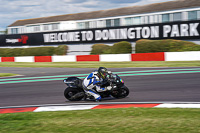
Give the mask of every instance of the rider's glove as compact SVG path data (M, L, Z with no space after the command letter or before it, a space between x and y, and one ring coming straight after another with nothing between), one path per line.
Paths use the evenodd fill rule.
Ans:
M103 83L99 86L104 87L111 85L110 84L110 83L108 79L105 79L101 82Z

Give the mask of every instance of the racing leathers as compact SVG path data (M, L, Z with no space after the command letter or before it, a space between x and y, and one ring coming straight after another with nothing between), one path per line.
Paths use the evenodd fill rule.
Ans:
M93 72L84 79L82 84L83 86L84 91L85 91L88 96L92 96L96 99L94 100L101 100L101 96L97 93L100 92L106 91L106 88L103 88L100 86L103 81L103 79L98 77L98 73L99 72L95 71ZM93 89L96 87L96 90Z

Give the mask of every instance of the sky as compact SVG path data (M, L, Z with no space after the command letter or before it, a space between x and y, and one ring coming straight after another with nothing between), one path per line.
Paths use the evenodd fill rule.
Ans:
M0 0L0 31L2 31L6 30L6 27L14 22L18 20L25 19L53 16L57 15L70 14L76 13L93 11L109 9L124 7L141 5L170 1L172 0Z

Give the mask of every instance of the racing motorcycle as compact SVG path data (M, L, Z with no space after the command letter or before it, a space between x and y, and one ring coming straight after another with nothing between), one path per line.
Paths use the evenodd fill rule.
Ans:
M118 99L120 98L124 98L128 96L129 94L129 90L124 84L123 80L116 74L110 73L107 79L108 80L103 81L103 85L101 87L107 88L105 89L108 91L98 92L102 98L113 97ZM85 100L87 99L91 100L95 100L93 96L87 95L83 89L82 84L83 80L77 77L69 77L63 80L63 81L67 86L67 87L64 92L64 97L70 101L79 101L83 99Z

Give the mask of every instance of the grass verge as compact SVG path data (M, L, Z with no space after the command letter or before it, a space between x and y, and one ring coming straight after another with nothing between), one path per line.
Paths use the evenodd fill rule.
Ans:
M18 74L6 73L0 73L0 77L5 77L12 76L16 76Z
M162 61L137 61L135 62L54 62L30 63L12 62L2 62L0 63L0 67L55 67L72 68L95 68L101 66L107 67L110 68L118 68L135 67L199 67L200 65L200 61L176 61L172 62Z
M195 133L200 132L200 116L199 109L177 109L145 108L127 108L123 109L98 109L94 110L74 111L49 112L29 113L2 114L0 114L0 132L3 133L14 133L18 132L23 133L31 132L32 133L36 133L40 132L45 133L81 133L87 132L88 133L109 133L113 132L118 133L131 133L135 132L140 133L171 133L169 132L178 133Z

